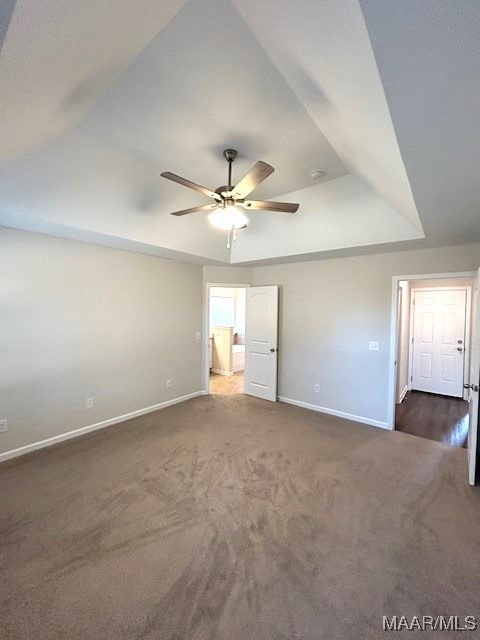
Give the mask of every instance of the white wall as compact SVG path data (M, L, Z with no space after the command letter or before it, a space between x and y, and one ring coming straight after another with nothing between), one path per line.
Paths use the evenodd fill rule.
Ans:
M280 291L279 396L354 415L383 423L387 422L388 402L389 354L392 276L427 273L469 271L480 267L480 244L400 252L291 264L259 267L254 269L253 285L279 284ZM368 351L368 340L378 340L380 344L379 352ZM314 383L320 384L320 393L314 393Z
M453 278L431 279L414 280L410 281L410 287L416 289L420 288L422 289L426 288L439 287L472 287L474 284L474 278L464 277L462 278Z
M235 291L235 323L234 332L240 334L245 335L246 308L246 288L236 288Z
M202 267L73 241L0 228L0 418L8 418L9 432L0 435L0 453L201 390L201 341L195 340L195 332L202 328ZM95 408L86 410L85 399L94 396ZM166 378L173 380L173 388L166 390Z
M253 277L253 268L247 267L221 266L205 266L203 269L203 275L204 289L206 284L251 284Z

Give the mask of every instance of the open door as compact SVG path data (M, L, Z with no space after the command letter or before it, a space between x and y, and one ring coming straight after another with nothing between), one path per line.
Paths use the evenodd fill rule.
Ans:
M271 401L277 401L277 376L278 302L278 286L263 286L259 287L249 287L246 291L246 327L245 350L245 393L251 395Z
M470 368L470 380L463 386L469 389L470 393L468 448L468 462L469 482L472 486L477 482L479 473L478 466L479 462L478 457L479 400L480 372L480 270L479 268L473 292L472 334Z

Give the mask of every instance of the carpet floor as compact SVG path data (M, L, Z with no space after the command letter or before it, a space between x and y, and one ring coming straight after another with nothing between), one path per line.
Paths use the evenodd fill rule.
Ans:
M0 465L1 516L0 613L1 637L18 640L151 640L361 640L384 637L382 615L479 615L480 567L480 492L466 484L466 450L397 432L389 432L279 403L270 403L243 395L213 396L202 397ZM425 633L419 637L479 637L475 633ZM406 631L395 635L410 638L417 634Z

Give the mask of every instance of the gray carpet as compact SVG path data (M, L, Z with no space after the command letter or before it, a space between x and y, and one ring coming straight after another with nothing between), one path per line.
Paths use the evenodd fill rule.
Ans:
M0 590L2 634L9 639L122 640L147 639L170 640L318 640L383 638L382 615L480 615L480 493L466 483L466 451L406 434L388 432L281 404L275 404L242 396L205 396L0 466L2 532ZM478 637L478 633L442 633L440 637ZM421 638L440 636L420 632Z

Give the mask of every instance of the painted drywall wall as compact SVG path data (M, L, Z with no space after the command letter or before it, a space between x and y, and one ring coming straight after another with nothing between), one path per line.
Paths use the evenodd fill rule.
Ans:
M212 266L205 266L203 269L203 275L204 289L206 284L251 284L253 280L253 268L248 267Z
M30 233L0 228L0 418L8 418L8 432L0 436L0 453L198 391L201 387L201 340L195 340L195 332L202 329L202 267L194 265ZM86 410L86 400L95 397L95 407ZM166 379L172 379L172 389L166 389Z
M245 332L246 310L246 288L236 288L235 291L235 320L234 333L236 333L244 336Z
M253 285L279 284L280 288L279 396L387 424L389 368L389 353L392 281L393 275L467 271L473 270L480 266L480 244L400 252L282 265L267 266L254 268ZM379 341L380 351L368 351L369 340ZM314 384L320 384L320 393L314 393Z
M474 284L474 278L463 277L465 278L450 278L434 279L430 279L416 280L410 281L411 288L420 289L435 287L472 287Z

